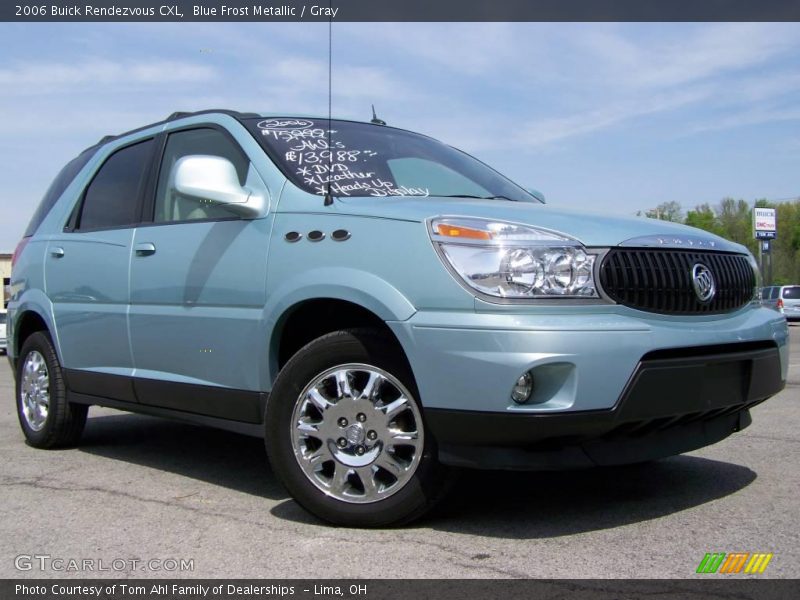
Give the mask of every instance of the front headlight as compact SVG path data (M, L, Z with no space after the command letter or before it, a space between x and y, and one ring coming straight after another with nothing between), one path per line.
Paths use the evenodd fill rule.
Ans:
M594 279L594 264L596 256L588 253L578 241L558 233L525 225L474 218L436 218L429 223L429 232L440 253L458 275L472 288L480 293L503 298L598 298Z

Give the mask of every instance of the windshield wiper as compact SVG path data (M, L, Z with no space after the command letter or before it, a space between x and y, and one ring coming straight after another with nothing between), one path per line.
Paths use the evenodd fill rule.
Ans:
M461 198L484 199L500 199L512 201L518 201L503 195L483 196L474 195L468 194L453 194L451 195L443 195L438 197L451 198Z

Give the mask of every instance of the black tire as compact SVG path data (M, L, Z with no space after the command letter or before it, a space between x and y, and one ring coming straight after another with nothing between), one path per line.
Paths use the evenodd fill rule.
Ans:
M340 365L357 364L373 366L396 378L410 394L420 416L422 412L417 388L407 362L395 341L379 331L371 329L350 329L327 334L311 342L295 354L280 372L268 401L266 416L266 444L268 456L274 471L295 500L311 513L326 521L338 525L358 527L384 527L405 524L419 517L432 508L445 493L454 479L452 470L438 463L434 437L422 426L424 434L419 460L413 473L392 495L367 503L352 503L324 493L301 468L292 443L292 426L294 411L306 387L323 373ZM415 423L417 430L421 424Z
M46 449L74 445L79 441L85 425L88 410L88 406L68 402L61 367L50 337L47 333L39 331L30 335L23 344L17 361L16 382L16 402L19 421L27 442L33 447ZM49 400L46 417L38 430L33 426L25 415L23 393L23 384L24 372L29 357L35 358L34 352L39 354L44 360L49 380Z

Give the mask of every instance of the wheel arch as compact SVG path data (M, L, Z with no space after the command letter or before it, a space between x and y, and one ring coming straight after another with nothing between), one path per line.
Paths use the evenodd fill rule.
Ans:
M268 341L268 354L266 382L270 387L288 358L312 339L339 329L368 326L383 330L403 348L400 341L387 325L387 321L405 321L417 312L412 303L398 290L383 279L373 274L355 269L338 267L309 269L284 282L272 292L265 310L265 318ZM302 339L289 343L285 341L287 335L295 335ZM309 319L308 323L302 324L302 318Z
M368 308L350 300L333 297L303 299L287 308L276 322L269 345L271 379L272 383L289 359L308 343L328 333L345 329L366 328L374 329L384 334L395 343L407 361L406 353L400 341L382 317Z
M17 310L15 317L11 322L12 328L10 339L12 343L14 361L18 359L21 348L27 338L34 333L38 331L44 331L48 333L53 341L54 346L60 359L60 350L54 335L54 331L51 320L47 317L46 313L28 305Z

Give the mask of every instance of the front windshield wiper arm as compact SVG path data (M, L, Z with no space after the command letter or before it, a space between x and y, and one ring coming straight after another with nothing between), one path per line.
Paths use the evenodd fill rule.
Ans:
M484 199L500 199L512 201L518 201L503 195L483 196L474 195L468 194L453 194L451 195L443 195L439 197L452 198L461 198Z

